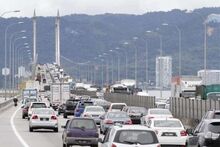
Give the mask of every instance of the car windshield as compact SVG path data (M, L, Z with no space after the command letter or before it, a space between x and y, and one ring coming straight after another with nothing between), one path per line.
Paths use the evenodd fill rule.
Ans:
M40 109L36 109L32 112L35 114L40 114L53 115L55 114L53 110L45 109L46 110Z
M128 118L129 116L125 113L118 112L116 113L108 113L107 118L112 118L110 119L119 118Z
M96 125L93 120L87 119L76 119L72 121L70 127L71 128L76 128L91 129L95 129L96 127Z
M33 103L31 107L32 108L46 108L46 104L44 103Z
M146 110L147 112L146 108L142 107L134 107L130 108L129 112L132 113L141 113L146 114Z
M156 135L153 131L137 130L121 130L117 132L115 138L114 137L114 142L118 143L127 144L142 144L140 145L153 144L158 143L158 141Z
M181 123L179 122L181 121L173 120L155 120L154 123L154 127L182 127Z
M220 122L213 122L209 124L208 127L209 131L211 131L213 133L220 133Z
M118 109L122 110L125 105L121 104L122 105L118 104L116 105L112 105L112 109Z
M165 109L152 109L151 111L150 109L150 114L155 114L158 115L156 114L163 115L171 115L171 112L169 110Z
M101 107L87 107L86 110L88 112L104 112L104 109Z

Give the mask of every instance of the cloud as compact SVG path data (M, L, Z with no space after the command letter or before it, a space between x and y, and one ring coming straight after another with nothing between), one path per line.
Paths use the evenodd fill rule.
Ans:
M115 13L138 14L142 14L151 11L166 11L174 9L192 9L204 7L216 7L220 6L220 0L0 0L0 14L5 11L19 9L22 11L19 15L17 14L6 15L9 16L24 16L31 17L33 14L33 10L36 9L37 15L42 16L56 16L56 10L59 8L61 15L66 15L76 13L92 14Z

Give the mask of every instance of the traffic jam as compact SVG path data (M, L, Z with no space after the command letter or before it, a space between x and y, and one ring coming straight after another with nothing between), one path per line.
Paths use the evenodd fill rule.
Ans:
M45 131L62 132L62 141L63 147L77 146L106 147L172 147L177 146L181 147L192 146L219 146L220 142L219 140L220 120L220 111L208 111L195 129L187 127L178 119L173 116L169 109L163 108L150 108L134 106L129 106L125 103L112 103L105 100L104 97L92 98L90 96L84 95L80 96L72 94L66 101L58 105L51 102L51 93L34 90L32 89L24 89L22 97L21 115L21 119L29 121L29 125L27 127L30 133Z

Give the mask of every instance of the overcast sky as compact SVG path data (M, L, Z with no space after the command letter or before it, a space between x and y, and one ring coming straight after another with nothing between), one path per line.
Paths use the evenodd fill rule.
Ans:
M142 14L147 12L158 11L168 11L174 9L186 9L191 10L196 8L209 7L220 7L220 0L0 0L0 16L4 12L10 10L14 10L18 9L22 12L18 14L9 14L3 16L5 17L18 16L18 17L22 16L31 17L33 14L33 10L36 9L37 16L55 16L58 8L61 15L65 15L78 13L82 14L88 14L92 15L96 14L111 13L135 14Z

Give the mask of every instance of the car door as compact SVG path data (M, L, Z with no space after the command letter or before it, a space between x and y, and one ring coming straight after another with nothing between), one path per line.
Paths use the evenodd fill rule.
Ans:
M104 139L103 139L101 147L110 147L110 141L109 143L110 137L110 133L112 129L108 129L108 130L105 136L104 135Z
M63 143L66 138L67 134L67 132L69 125L70 120L67 120L65 126L62 136L63 141Z

